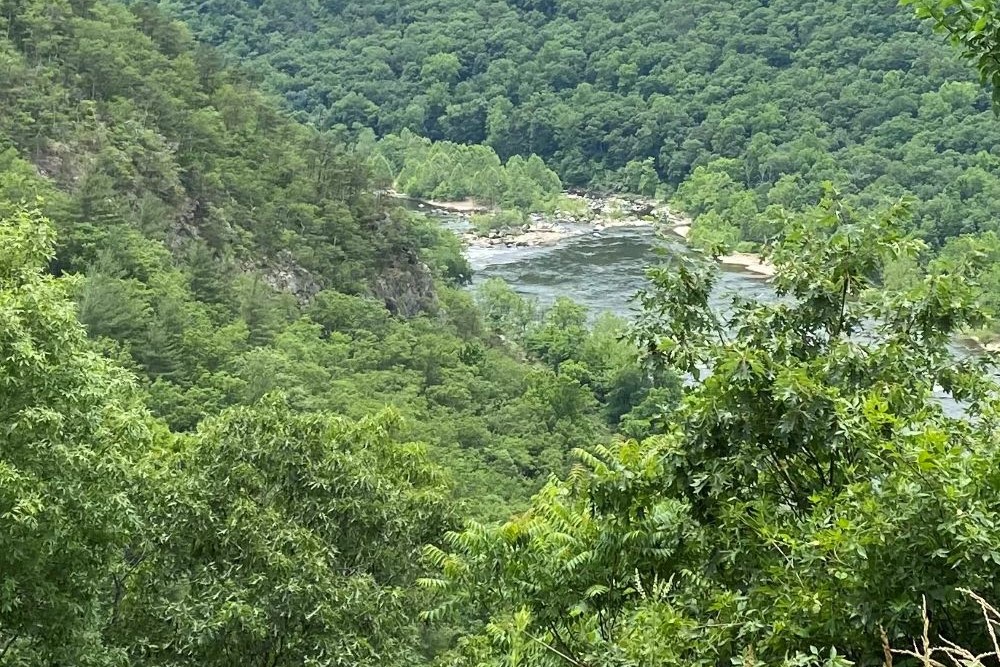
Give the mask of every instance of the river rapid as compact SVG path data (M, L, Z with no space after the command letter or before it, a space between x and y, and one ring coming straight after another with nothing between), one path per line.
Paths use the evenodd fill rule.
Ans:
M588 308L592 315L611 312L627 317L634 315L632 298L647 284L645 269L661 260L654 248L671 255L690 252L682 241L657 237L652 226L611 228L596 234L586 234L565 239L553 245L527 248L470 247L467 256L475 272L473 286L491 278L503 279L522 295L536 300L544 307L560 296L568 297ZM764 278L733 268L721 267L720 278L713 297L714 306L723 307L734 293L770 301L775 294Z
M544 308L563 295L585 306L593 317L608 311L626 317L634 316L633 297L648 284L644 270L663 259L658 253L679 254L692 252L680 237L657 235L652 224L632 226L610 227L596 232L590 228L581 228L581 233L569 236L551 244L522 247L471 245L466 248L466 255L474 272L473 288L492 278L501 278L523 297L535 300ZM720 266L720 275L712 301L715 306L724 307L735 293L770 301L776 297L764 277L734 266ZM461 236L470 230L467 216L431 208L414 200L401 200L401 204L411 210L428 215Z

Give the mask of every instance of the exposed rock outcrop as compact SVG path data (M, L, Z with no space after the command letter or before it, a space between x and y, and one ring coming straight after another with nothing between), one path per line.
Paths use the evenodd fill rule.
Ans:
M260 272L264 282L274 289L292 294L302 303L306 303L322 290L322 286L312 273L299 265L289 251L281 251L272 261L255 268Z
M376 279L374 285L374 294L385 303L388 310L395 315L408 318L425 311L432 310L436 304L432 270L423 262L394 264L384 268Z

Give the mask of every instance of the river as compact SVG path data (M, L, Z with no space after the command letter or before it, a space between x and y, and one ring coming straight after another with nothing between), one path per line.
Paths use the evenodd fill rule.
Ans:
M680 240L657 238L651 226L610 228L596 235L585 235L568 238L554 245L525 248L470 247L467 256L475 272L473 286L491 278L502 278L522 295L535 299L544 307L560 296L566 296L587 307L591 313L612 312L627 317L633 314L631 298L646 285L645 268L659 260L653 248L659 247L668 254L690 252ZM755 296L765 300L774 299L774 294L765 279L743 271L723 267L713 299L715 306L724 306L731 294L738 293L744 296Z
M652 225L632 227L610 227L598 233L583 234L564 239L555 244L518 248L472 246L467 248L466 255L474 271L473 288L491 278L501 278L521 295L536 300L543 307L564 295L587 307L592 316L609 311L625 317L634 315L632 299L647 283L645 269L658 261L657 248L668 254L691 252L681 239L657 237ZM713 306L725 306L733 293L770 300L775 297L765 278L736 267L721 266L719 279L713 297ZM456 233L468 232L469 224L465 217L433 209L413 200L401 199L400 203L408 209L431 216Z
M647 283L644 269L660 260L656 248L668 254L691 252L681 239L657 237L652 226L609 228L597 234L588 234L567 238L553 245L524 248L486 247L473 246L467 249L467 257L474 271L473 288L489 278L501 278L520 294L536 300L544 307L559 297L564 295L587 307L592 317L604 312L612 312L628 318L634 315L632 299ZM712 296L712 305L723 311L736 294L766 302L775 300L776 295L766 279L735 267L720 266L719 280ZM465 231L469 224L459 216L435 213L443 224L457 232ZM948 395L940 391L934 394L949 415L960 416L964 410ZM950 347L958 358L975 353L971 347L955 342Z
M530 247L472 246L467 248L466 254L474 273L472 288L491 278L501 278L520 294L535 300L544 307L560 296L566 296L587 307L592 316L609 311L627 317L633 316L632 299L647 283L645 269L658 261L657 248L668 254L691 252L681 238L658 238L652 225L631 227L610 227L599 232L570 237L553 244ZM736 267L720 266L720 274L712 301L715 306L724 307L734 293L767 301L776 298L765 278ZM416 200L403 198L398 201L405 208L431 216L456 233L467 232L470 227L467 217L435 209Z

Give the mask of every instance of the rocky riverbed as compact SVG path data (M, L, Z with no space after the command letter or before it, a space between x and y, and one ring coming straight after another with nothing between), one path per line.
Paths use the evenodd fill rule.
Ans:
M556 210L553 215L532 214L524 225L493 230L484 235L472 230L472 215L489 212L488 208L469 200L452 202L409 200L418 210L424 208L448 213L459 222L456 230L467 247L479 249L497 248L502 249L530 248L555 245L569 238L588 236L600 239L609 229L654 226L658 233L671 233L683 239L690 233L692 221L672 211L662 202L646 198L602 197L568 194L567 198L576 204L573 211ZM771 277L775 271L773 265L753 253L733 253L718 258L719 263L729 266L738 267L756 276Z
M493 230L484 235L470 229L462 234L467 245L474 247L534 247L554 244L569 238L586 235L598 237L606 230L616 228L654 226L668 228L686 221L669 211L662 203L651 200L613 197L605 198L586 197L581 195L568 195L569 199L577 203L573 211L558 210L552 215L532 214L523 226ZM446 210L456 211L450 205ZM465 216L469 221L472 216Z

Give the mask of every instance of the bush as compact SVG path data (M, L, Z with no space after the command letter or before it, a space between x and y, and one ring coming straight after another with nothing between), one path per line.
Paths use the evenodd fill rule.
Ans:
M487 214L473 215L471 221L474 232L481 236L486 236L493 231L519 227L525 224L526 216L520 211L510 210Z
M709 212L697 217L694 222L688 239L690 244L714 254L727 254L740 243L740 230L735 226L726 222L715 212Z

